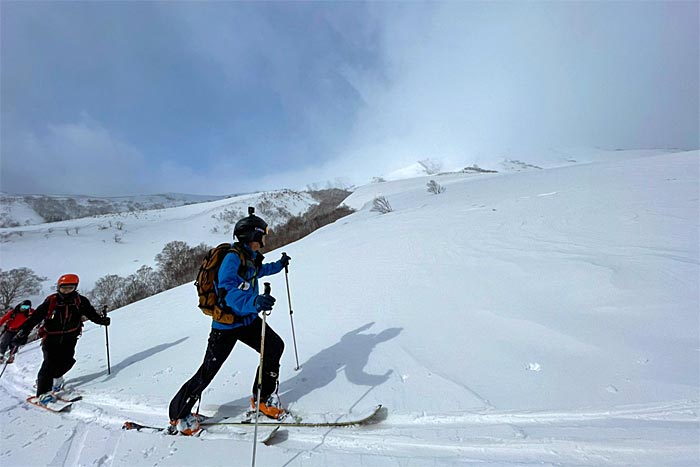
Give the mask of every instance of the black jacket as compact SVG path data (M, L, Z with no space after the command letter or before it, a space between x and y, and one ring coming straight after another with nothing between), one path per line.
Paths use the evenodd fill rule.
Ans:
M21 330L28 333L38 324L43 320L43 326L45 333L49 335L58 334L80 334L82 327L83 316L98 324L102 324L105 318L98 314L87 298L77 293L77 291L64 296L64 295L57 293L48 296L45 300L26 321L22 326Z

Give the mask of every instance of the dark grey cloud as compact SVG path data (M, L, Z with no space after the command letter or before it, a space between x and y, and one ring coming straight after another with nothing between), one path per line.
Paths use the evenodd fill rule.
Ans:
M355 183L427 156L463 163L499 158L504 154L574 146L621 148L660 147L698 148L699 117L698 6L696 2L397 3L89 2L3 2L0 29L1 189L8 192L113 194L174 191L200 193L222 193L295 186L342 177ZM37 175L37 166L57 172L70 165L73 171L59 182Z

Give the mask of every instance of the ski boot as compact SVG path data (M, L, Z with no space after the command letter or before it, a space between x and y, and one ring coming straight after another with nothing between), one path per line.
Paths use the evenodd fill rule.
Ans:
M177 420L171 420L167 431L170 434L180 434L186 436L192 436L197 434L201 430L200 421L198 417L193 414L189 414L185 417Z
M281 420L287 415L287 411L282 407L279 398L276 394L271 394L268 398L266 402L261 402L259 409L261 413L270 418L277 420ZM253 415L257 407L257 403L255 394L251 398L251 404Z
M56 394L64 390L64 379L63 377L53 378L52 391L52 392Z
M37 402L45 407L49 405L50 403L54 402L58 401L56 397L53 393L49 392L48 392L39 396Z

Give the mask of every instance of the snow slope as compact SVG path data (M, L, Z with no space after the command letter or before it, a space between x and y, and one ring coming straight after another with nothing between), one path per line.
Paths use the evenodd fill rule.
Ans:
M284 223L293 215L299 215L318 203L308 192L280 191L251 194L215 201L157 210L130 212L35 225L0 229L2 235L0 265L5 270L20 267L29 267L39 275L49 277L44 286L44 292L48 293L59 276L67 272L77 272L81 278L81 290L90 290L98 279L107 274L128 276L144 265L155 266L155 257L167 243L176 240L184 241L192 246L203 243L213 246L232 239L232 224L246 214L248 205L258 206L257 212L266 218L271 227ZM42 297L29 297L38 300Z
M296 373L283 273L269 279L278 303L268 321L288 344L282 363L280 393L284 402L301 413L361 412L379 402L388 407L388 419L373 427L336 429L285 429L275 444L258 448L258 465L298 466L423 465L698 465L700 461L700 371L699 152L695 151L519 173L447 176L444 194L428 195L423 178L385 183L394 212L383 215L369 211L370 188L359 188L348 202L364 208L284 248L293 257L289 275L301 370ZM86 394L69 414L54 415L24 404L42 357L36 344L27 345L0 381L2 438L0 465L250 465L252 437L237 430L213 430L200 439L120 431L125 419L166 425L168 401L202 361L210 322L197 309L193 287L187 284L113 312L110 333L112 375L106 375L104 330L89 323L78 345L76 367L67 375L68 383ZM247 404L258 355L240 344L203 395L201 411L209 415L238 413ZM163 235L175 225L162 222ZM86 254L100 244L85 243Z
M164 194L115 197L66 196L58 195L12 195L0 193L0 225L4 227L39 224L47 221L34 209L34 203L43 204L45 209L51 205L53 216L60 214L60 219L73 219L95 214L104 214L167 208L222 199L229 196L212 196L171 193Z

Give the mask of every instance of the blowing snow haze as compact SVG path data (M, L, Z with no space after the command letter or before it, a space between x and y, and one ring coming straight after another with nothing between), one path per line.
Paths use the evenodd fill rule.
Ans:
M2 2L0 20L1 190L10 193L117 195L175 192L222 194L302 186L329 181L354 185L429 157L450 166L487 165L507 157L536 161L550 153L574 147L613 149L665 148L694 149L700 147L698 2L420 3L340 3Z

